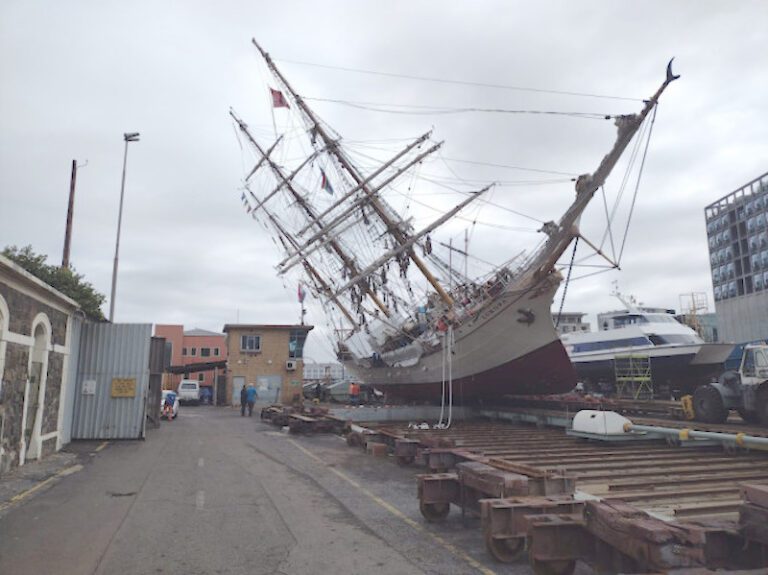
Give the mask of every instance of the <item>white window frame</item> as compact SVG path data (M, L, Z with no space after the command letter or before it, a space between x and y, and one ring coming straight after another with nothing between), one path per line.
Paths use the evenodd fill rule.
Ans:
M261 336L254 334L244 334L240 336L240 351L247 353L257 353L261 351ZM245 342L247 337L249 341L251 338L256 338L258 341L258 346L254 348L244 347Z

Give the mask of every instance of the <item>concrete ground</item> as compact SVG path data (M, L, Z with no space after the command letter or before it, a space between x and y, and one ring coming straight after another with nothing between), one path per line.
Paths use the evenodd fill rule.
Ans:
M18 575L63 574L354 574L365 573L398 574L531 573L526 563L499 565L486 554L477 518L463 521L455 510L444 524L427 524L419 514L415 483L416 468L399 468L391 458L376 458L347 446L340 437L327 435L295 437L227 408L183 407L178 419L150 432L146 441L112 442L102 451L74 444L83 468L72 473L52 477L44 489L10 503L0 513L0 572Z

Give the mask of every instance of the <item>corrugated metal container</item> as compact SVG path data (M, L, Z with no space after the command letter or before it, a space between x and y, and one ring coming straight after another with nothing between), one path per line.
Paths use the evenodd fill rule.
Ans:
M81 345L79 356L72 437L76 439L137 439L145 436L145 403L148 392L151 330L151 324L129 324L85 323L82 330ZM121 386L115 379L127 380L127 390L133 380L133 394L126 393L126 386Z
M68 444L71 440L71 436L74 412L77 383L78 362L82 329L84 322L82 318L75 316L70 318L71 326L68 344L69 350L67 369L65 376L67 383L61 398L62 404L62 424L60 436L60 442L62 446Z

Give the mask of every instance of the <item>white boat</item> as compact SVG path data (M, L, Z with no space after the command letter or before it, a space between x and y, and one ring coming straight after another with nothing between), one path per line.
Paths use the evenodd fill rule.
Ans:
M574 200L559 220L543 224L541 247L527 257L513 255L520 250L510 250L508 261L482 277L469 278L432 251L430 234L473 202L481 202L490 185L467 195L457 206L422 229L414 229L408 216L400 214L383 195L391 183L443 145L441 141L427 147L431 132L412 142L391 160L365 173L345 150L342 139L325 124L291 86L269 55L253 40L278 88L270 87L273 106L288 109L304 126L299 132L309 153L288 165L283 135L268 145L260 144L246 123L232 111L231 116L255 153L256 164L246 177L242 199L249 215L263 224L273 236L284 257L277 265L279 275L301 271L301 282L322 305L329 322L338 359L360 380L387 392L390 398L439 400L448 385L460 391L465 399L498 397L507 394L565 393L576 385L576 373L553 326L550 308L563 277L556 263L577 237L593 247L579 231L580 217L658 101L664 89L676 78L668 65L666 79L636 114L614 116L617 132L614 145L592 174L585 174L576 179ZM416 290L415 278L430 291ZM252 184L259 179L261 187L255 193Z
M732 349L733 344L708 344L692 328L679 322L672 313L644 308L619 294L614 293L624 306L624 310L602 314L605 328L595 332L574 332L563 334L561 340L582 381L586 384L614 383L616 356L631 356L649 359L652 383L655 388L678 389L687 389L706 382L709 375L716 373Z

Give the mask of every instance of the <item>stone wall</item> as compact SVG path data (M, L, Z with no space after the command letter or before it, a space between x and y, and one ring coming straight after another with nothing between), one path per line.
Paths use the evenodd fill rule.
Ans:
M53 308L48 305L5 284L0 281L0 294L5 300L10 312L8 331L22 335L31 336L32 324L35 317L41 312L46 314L52 326L52 344L66 346L66 336L67 314Z
M48 359L47 381L46 386L43 412L42 416L41 435L45 435L56 431L58 424L58 415L62 383L63 367L63 361L64 357L62 354L51 352Z
M0 439L0 446L2 453L0 460L0 473L5 473L12 467L17 466L19 461L19 451L22 434L21 426L25 387L27 378L30 347L8 342L6 349L5 366L3 376L3 401L0 405L0 412L2 416L2 435Z
M62 347L68 347L66 339L69 314L53 307L45 302L57 302L55 292L49 292L10 270L12 283L3 282L6 276L0 276L0 294L8 309L7 327L9 333L0 333L5 345L5 355L2 373L3 393L0 408L0 475L19 464L21 441L23 432L22 425L25 389L29 375L28 371L32 343L18 343L21 338L32 338L33 321L40 313L45 314L51 325L50 346L47 352L48 362L45 391L41 416L40 436L56 432L58 428L58 416L63 377L64 354L60 353ZM46 455L56 450L56 436L42 442L41 453ZM15 287L15 282L28 286L29 294L21 291ZM35 413L29 413L27 417L35 417ZM59 351L53 351L53 346L58 346Z

